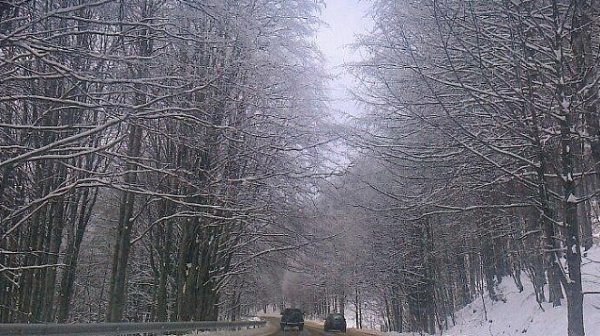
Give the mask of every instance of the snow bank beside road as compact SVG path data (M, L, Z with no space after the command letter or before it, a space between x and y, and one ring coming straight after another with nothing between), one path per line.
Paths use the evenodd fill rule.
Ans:
M567 332L567 314L566 301L563 299L563 306L554 308L552 304L544 303L540 306L536 301L532 284L523 276L524 291L520 293L511 278L504 278L498 288L497 293L502 295L506 302L491 302L489 297L479 298L466 307L456 313L456 325L441 334L445 336L513 336L519 335L546 336L565 336ZM582 271L584 291L600 291L600 246L594 246L583 259ZM584 319L586 336L600 336L600 295L586 295L584 299ZM418 333L398 333L394 332L384 333L368 331L374 335L401 336L409 336L418 335Z
M506 302L491 302L488 297L484 297L487 314L486 321L483 301L480 297L468 306L457 312L457 325L443 334L454 336L464 335L468 336L491 335L498 336L523 335L564 336L567 332L567 312L565 299L562 307L554 307L548 303L542 303L541 308L536 301L532 284L523 276L524 291L519 293L511 278L505 278L497 291L502 294ZM587 252L587 256L583 258L582 270L584 291L600 291L600 247L596 246ZM584 319L586 335L593 336L600 336L600 295L586 295L584 299Z

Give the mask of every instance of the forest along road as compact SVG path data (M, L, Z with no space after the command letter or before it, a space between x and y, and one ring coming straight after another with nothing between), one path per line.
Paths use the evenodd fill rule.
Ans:
M338 331L330 332L325 332L323 329L323 324L318 324L314 322L305 322L305 326L303 331L299 331L295 328L291 329L287 329L283 332L279 327L280 323L280 319L276 317L265 317L265 319L272 325L277 327L276 331L266 334L269 336L335 336L373 336L374 333L363 332L359 330L355 329L348 328L346 333L336 332Z

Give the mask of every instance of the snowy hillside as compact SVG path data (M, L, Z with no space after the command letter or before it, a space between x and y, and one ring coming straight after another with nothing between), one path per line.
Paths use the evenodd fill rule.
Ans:
M505 300L492 302L487 295L483 299L479 297L469 305L456 313L456 325L441 333L445 336L512 336L521 335L546 336L563 336L567 334L567 321L566 300L563 300L563 306L553 308L551 303L542 303L541 306L536 302L533 287L527 277L523 274L522 279L524 290L520 293L511 278L504 278L502 282L497 289L497 294ZM584 283L584 291L600 291L600 246L596 246L587 252L583 259L582 268ZM586 295L584 305L584 315L586 336L600 336L600 295ZM367 310L364 312L364 333L380 336L416 336L420 333L379 332L379 322L376 318L376 314ZM354 310L350 304L346 309L345 314L349 328L355 326ZM323 320L318 318L306 319L317 324L322 324ZM277 312L271 312L265 316L279 316Z
M466 307L456 313L456 325L441 333L445 336L512 336L521 335L546 336L563 336L567 334L567 320L566 301L563 299L563 306L554 308L548 303L544 303L540 306L536 301L533 287L527 277L522 278L524 291L520 293L511 278L505 278L497 289L498 297L503 297L505 301L492 302L488 296L480 297ZM589 250L583 260L582 271L584 278L584 291L600 291L600 245ZM586 336L600 336L600 295L586 295L584 301L584 316ZM421 335L418 333L406 333L390 332L384 333L371 330L367 333L379 336L412 336Z
M443 335L460 336L480 336L487 335L500 336L517 335L564 336L567 332L567 314L565 301L561 307L553 308L551 304L545 303L539 306L536 301L532 286L527 279L523 278L524 291L520 294L511 279L505 279L499 287L498 292L504 296L506 302L492 302L485 296L485 308L488 312L486 321L482 298L478 298L474 302L457 313L457 325ZM583 259L584 291L600 291L600 247L596 246L588 252L587 256ZM600 295L586 295L584 301L584 317L586 336L600 336Z

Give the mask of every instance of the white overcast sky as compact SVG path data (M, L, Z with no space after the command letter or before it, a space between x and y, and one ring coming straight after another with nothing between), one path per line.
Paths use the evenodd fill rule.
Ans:
M369 8L368 1L360 0L326 0L326 7L322 13L321 19L327 24L322 26L317 37L317 43L325 56L327 60L330 73L340 76L332 82L330 87L332 100L331 107L337 110L353 115L357 114L356 106L351 100L348 90L354 86L352 79L349 75L343 73L341 67L346 62L358 61L361 56L351 50L347 46L355 42L355 35L367 32L372 25L371 20L367 16Z

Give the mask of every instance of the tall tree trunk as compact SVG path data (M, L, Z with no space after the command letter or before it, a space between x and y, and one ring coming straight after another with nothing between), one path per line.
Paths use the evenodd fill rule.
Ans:
M61 323L65 323L68 319L70 307L70 303L73 296L76 273L76 269L78 262L80 250L86 228L91 216L93 207L95 203L98 193L97 189L93 191L93 195L90 199L90 188L85 188L81 193L78 206L74 231L69 237L67 249L65 253L65 261L66 267L62 273L58 298L59 298L57 316L57 322Z
M403 307L402 302L400 297L400 293L398 285L392 283L392 291L391 295L393 324L393 330L391 331L396 331L402 333L403 331Z
M119 206L119 214L117 226L117 233L112 263L112 269L108 295L108 303L106 316L108 322L117 322L121 321L124 310L126 290L126 281L128 260L131 246L130 241L134 222L133 213L135 202L135 193L123 190ZM134 122L130 131L128 143L128 156L131 158L138 158L141 152L142 132L142 126ZM125 181L126 185L131 186L137 182L137 175L136 171L137 167L133 162L126 165Z
M563 48L562 44L563 38L559 32L559 28L555 27L556 32L554 49L557 56L555 68L559 79L557 87L556 98L560 107L560 132L562 172L561 181L563 189L563 204L564 218L563 222L565 238L566 258L568 271L568 278L564 277L562 279L567 298L568 336L584 336L583 311L583 298L581 272L581 254L579 221L577 215L577 209L578 201L575 180L574 182L575 171L574 152L577 147L575 128L576 117L570 102L572 91L563 83L568 83L564 69ZM574 21L580 21L583 8L580 1L575 1L574 16ZM554 13L558 12L556 1L553 7ZM580 34L581 30L577 31L572 34ZM574 22L575 27L580 26Z

